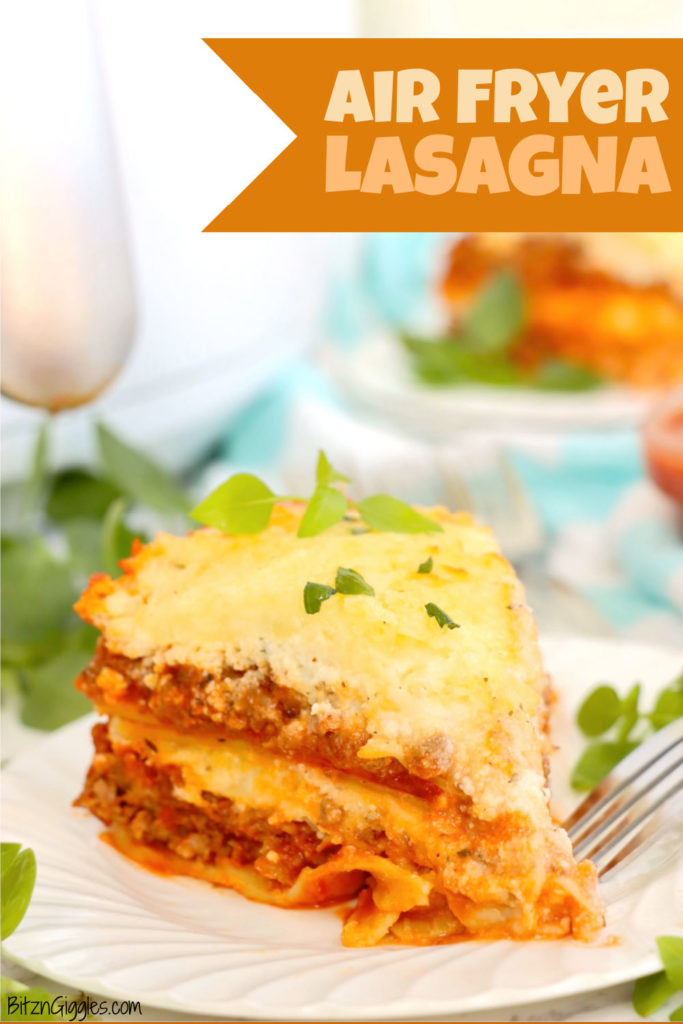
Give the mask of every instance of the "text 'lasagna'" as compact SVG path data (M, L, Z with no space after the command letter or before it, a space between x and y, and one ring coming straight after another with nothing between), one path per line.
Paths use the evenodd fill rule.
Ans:
M591 864L575 864L567 834L550 819L546 778L546 686L534 624L519 583L488 532L465 515L431 510L444 532L407 536L361 529L352 517L315 538L296 538L303 506L276 506L269 527L259 535L236 537L206 528L182 538L163 534L123 563L122 578L94 577L76 609L102 633L94 660L76 684L108 719L94 728L96 752L78 803L103 820L117 849L154 868L231 887L251 899L286 907L320 906L353 899L341 936L347 945L368 946L383 940L427 944L463 938L591 937L603 923ZM340 566L360 574L375 593L333 594L312 615L302 600L307 581L333 585Z

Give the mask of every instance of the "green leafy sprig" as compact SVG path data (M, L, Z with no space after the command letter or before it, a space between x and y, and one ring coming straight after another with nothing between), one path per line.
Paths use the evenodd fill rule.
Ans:
M335 484L349 482L348 478L333 468L324 452L320 451L316 471L316 485L299 524L297 536L305 539L318 535L344 519L354 507L367 527L382 532L415 533L442 532L442 527L435 521L421 514L404 502L385 493L371 496L353 505ZM230 477L191 511L191 517L204 525L215 527L232 534L256 534L265 530L269 523L274 506L280 502L303 499L288 495L277 495L259 478L250 474L242 473Z
M304 588L304 606L307 614L317 614L323 602L331 598L336 594L374 596L375 592L374 588L354 569L340 567L337 569L334 587L324 584L312 582L307 582Z
M29 848L22 849L19 843L2 842L0 846L1 938L5 939L14 932L21 922L29 905L34 890L36 875L36 860L33 850ZM11 1009L10 996L24 997L31 1003L54 1005L58 997L42 988L26 986L9 978L2 977L0 983L2 1021L23 1020L64 1020L63 1013L34 1013L31 1009L28 1013L17 1014Z
M456 628L460 628L458 624L454 622L450 616L438 606L431 601L424 606L428 616L434 618L441 629L445 627L451 630Z
M656 1012L670 997L683 990L683 936L662 936L656 939L659 954L664 970L637 980L634 987L633 998L633 1006L637 1013L644 1018ZM671 1012L669 1021L683 1021L683 1004Z
M591 692L581 705L577 714L577 723L584 736L591 740L575 766L571 778L572 787L577 790L590 791L630 752L649 735L683 716L683 673L659 693L651 710L645 712L639 708L641 693L640 684L635 684L622 699L612 685L604 683Z
M94 470L74 466L55 473L50 470L49 432L46 423L39 432L31 467L19 494L17 526L2 535L2 698L12 691L18 701L22 723L38 729L53 729L91 710L88 700L74 689L73 682L93 654L97 633L78 618L71 608L90 574L101 571L115 572L121 559L129 556L134 536L147 539L127 522L130 512L143 507L184 522L189 503L182 489L160 467L99 424L96 433L100 466Z
M400 336L403 345L410 355L415 373L424 383L435 386L482 384L503 387L530 387L542 390L581 391L593 389L603 383L603 379L591 370L558 358L548 359L532 370L526 370L513 361L514 348L524 330L526 319L524 297L518 279L506 270L492 275L476 294L457 331L438 338L428 339L405 333Z

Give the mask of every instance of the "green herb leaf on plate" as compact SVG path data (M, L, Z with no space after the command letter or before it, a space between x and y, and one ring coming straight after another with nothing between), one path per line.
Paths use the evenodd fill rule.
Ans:
M635 684L622 701L621 716L618 726L617 740L622 741L627 740L632 732L640 717L639 708L639 701L641 689L640 684Z
M0 981L1 1002L2 1010L1 1021L44 1021L74 1019L58 1008L62 999L67 1004L70 1000L66 997L56 995L41 987L29 987L12 979L3 977ZM24 1013L14 1008L16 1004L10 997L16 997L27 1000L27 1009ZM55 1007L54 1012L49 1008Z
M364 499L357 504L358 511L366 524L375 530L384 532L413 533L444 532L441 525L414 510L411 506L391 496L383 494L379 494Z
M2 874L0 879L1 897L1 919L0 938L4 940L15 931L23 918L29 904L35 883L36 873L36 864L34 852L30 849L16 850L17 844L2 844L3 849L2 866ZM10 849L5 852L6 845Z
M652 712L648 716L654 729L659 730L679 718L683 716L683 692L675 685L660 692Z
M242 473L231 476L190 512L191 517L207 526L212 526L234 535L254 534L262 532L269 523L273 507L279 499L264 482L252 474Z
M319 534L342 520L347 512L348 505L346 497L339 490L326 484L318 484L308 502L297 532L299 538L311 537Z
M63 523L75 518L88 518L100 520L112 502L121 495L121 490L108 480L83 469L68 469L56 474L52 482L46 509L48 515L53 521Z
M675 985L677 990L683 990L683 936L661 936L656 939L659 953L666 975L670 982Z
M574 768L571 778L571 784L574 789L584 791L590 791L609 774L612 769L629 753L638 746L638 742L628 741L618 742L595 742L590 744L583 753Z
M451 617L438 606L432 602L428 602L425 606L428 616L433 617L437 622L440 628L446 627L451 630L460 627L450 618Z
M307 614L317 614L320 610L322 603L330 598L335 594L335 590L328 585L312 582L307 582L304 589L304 606Z
M102 424L98 424L97 433L101 458L106 476L122 493L127 495L133 500L161 513L187 513L189 504L186 496L182 490L164 470L140 452L123 442Z
M318 485L329 485L335 482L350 482L349 477L343 474L332 466L323 450L319 451L316 473L316 481Z
M575 392L593 390L604 385L604 378L592 370L558 358L547 360L538 367L533 374L531 382L534 387L542 390Z
M359 573L352 569L340 567L337 570L335 582L335 588L337 592L346 595L360 595L375 596L375 590Z
M21 848L21 844L16 842L2 842L0 845L0 879L11 863L15 860Z
M431 340L422 339L405 333L400 336L405 347L411 355L415 372L422 382L431 386L441 386L479 384L501 387L512 386L525 386L529 382L520 370L507 355L483 353L473 350L467 338L454 336Z
M433 565L433 559L431 556L423 562L418 566L417 572L420 574L428 574L432 571Z
M503 353L508 351L511 345L519 335L524 325L525 317L523 293L517 278L506 270L492 275L475 297L474 301L464 320L463 335L469 347L480 353Z
M600 736L613 726L621 714L622 701L614 688L606 684L597 687L583 702L577 714L577 723L582 732L589 737Z
M669 1017L669 1021L676 1022L683 1021L683 1004L671 1013Z
M633 1007L641 1017L648 1017L663 1005L676 991L676 986L670 982L663 970L656 973L639 979L635 982L633 996Z

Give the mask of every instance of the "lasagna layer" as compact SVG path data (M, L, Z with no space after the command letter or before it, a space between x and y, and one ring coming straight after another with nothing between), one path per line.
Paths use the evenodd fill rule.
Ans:
M342 938L349 944L370 944L389 932L402 941L431 941L468 936L521 938L570 934L587 937L601 924L592 905L594 880L590 865L574 866L563 832L557 828L550 846L517 815L505 815L495 822L479 823L469 815L469 804L440 808L438 800L431 802L338 772L324 771L277 757L242 740L196 739L144 724L115 719L95 729L96 756L79 802L108 824L114 843L124 852L156 868L189 875L234 888L251 898L284 906L320 905L363 894L348 918ZM413 933L413 918L420 922L416 939Z
M170 726L176 731L229 738L241 736L264 747L309 763L327 765L418 795L437 795L447 788L446 780L439 778L448 766L443 743L435 739L414 750L405 766L394 758L361 758L358 753L368 742L370 734L361 726L355 730L340 731L322 715L314 712L305 697L293 689L275 683L270 675L255 668L242 672L232 670L210 673L185 665L168 665L158 668L144 659L130 659L114 654L100 640L94 659L77 680L76 685L95 705L101 713Z
M544 359L556 357L593 369L608 378L646 387L661 387L683 380L683 249L679 240L677 249L664 253L662 235L641 244L616 236L554 235L482 235L465 236L451 251L442 291L453 308L455 319L492 272L503 267L514 272L522 283L527 303L528 326L514 353L519 364L532 367Z

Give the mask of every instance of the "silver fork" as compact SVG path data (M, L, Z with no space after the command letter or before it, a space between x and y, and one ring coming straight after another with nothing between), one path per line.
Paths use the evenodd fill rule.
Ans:
M588 858L593 861L601 878L610 880L628 864L640 864L644 850L660 843L664 836L668 838L657 858L657 868L674 854L683 852L683 719L678 719L651 736L619 763L612 771L582 802L564 824L572 841L577 860Z

